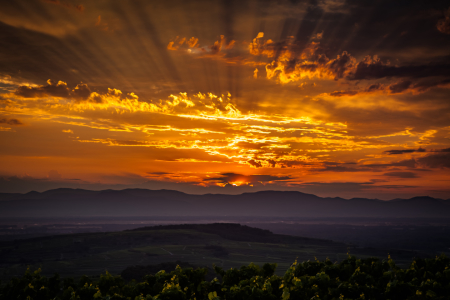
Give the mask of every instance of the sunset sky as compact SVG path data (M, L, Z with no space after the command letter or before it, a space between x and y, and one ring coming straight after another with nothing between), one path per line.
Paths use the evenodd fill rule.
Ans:
M318 0L314 1L222 0L113 1L109 0L1 0L0 5L0 192L42 191L62 187L93 189L127 188L173 189L191 193L239 193L264 190L294 190L323 196L362 197L389 199L427 195L444 199L450 198L450 5L448 1L402 1Z

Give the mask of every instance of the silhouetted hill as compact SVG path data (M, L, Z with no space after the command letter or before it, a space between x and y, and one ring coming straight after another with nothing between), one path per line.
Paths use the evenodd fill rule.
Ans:
M297 237L286 235L275 234L268 230L246 226L234 223L214 223L210 224L190 224L166 225L143 227L128 231L139 231L170 230L193 230L205 233L214 234L229 240L251 242L274 243L303 243L307 241L310 244L315 244L330 243L330 241L325 240L301 237Z
M226 268L238 268L251 262L260 265L267 262L278 264L280 272L284 272L297 257L299 261L317 258L322 259L329 258L336 262L345 259L349 250L353 255L374 256L384 259L390 253L397 262L409 263L413 257L428 255L415 251L396 250L391 248L379 249L366 249L335 241L277 234L266 230L230 223L216 223L214 224L190 224L147 227L119 232L107 232L64 234L6 241L0 241L0 263L3 269L0 275L0 279L10 278L23 273L28 267L32 270L40 268L49 275L58 272L63 278L68 276L97 275L106 269L113 274L117 274L124 270L122 274L127 280L140 278L145 274L154 273L162 269L169 271L174 269L178 263L182 267L207 266L215 265Z
M57 189L40 193L34 192L23 194L0 194L0 217L82 217L105 216L111 217L150 216L219 216L236 217L240 216L289 217L310 217L314 218L331 217L437 217L445 218L450 216L450 201L428 197L416 197L409 199L396 199L389 201L383 201L375 199L357 198L347 200L342 198L324 198L309 194L292 191L264 191L237 195L217 194L193 195L171 190L157 190L135 189L94 191L78 189Z

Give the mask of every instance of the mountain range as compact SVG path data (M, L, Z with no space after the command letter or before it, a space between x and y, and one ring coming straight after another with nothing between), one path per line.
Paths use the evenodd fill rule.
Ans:
M14 193L0 193L0 217L56 217L127 217L150 216L190 216L241 217L245 216L260 217L303 217L314 218L337 217L357 217L416 218L420 217L433 218L437 217L444 218L450 217L450 199L446 200L433 198L425 196L408 199L396 199L388 201L362 198L345 199L341 198L324 198L309 194L291 191L264 191L252 193L244 193L239 195L215 194L194 195L172 190L158 190L136 189L90 191L90 190L61 188L44 192Z

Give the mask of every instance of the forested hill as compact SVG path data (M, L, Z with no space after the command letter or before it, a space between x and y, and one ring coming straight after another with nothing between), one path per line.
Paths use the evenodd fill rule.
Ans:
M428 197L417 197L409 199L396 199L388 201L360 198L354 199L332 198L324 198L309 194L291 191L266 191L236 195L216 194L193 195L171 190L157 190L135 189L93 191L77 189L57 189L44 192L31 192L24 194L0 194L0 217L49 217L138 216L222 216L230 217L237 216L303 217L438 217L445 218L450 217L450 200L445 200Z
M204 233L217 235L228 240L263 243L286 244L306 243L318 245L323 244L329 245L334 243L334 242L326 240L292 236L288 235L275 234L268 230L261 229L233 223L214 223L212 224L191 224L165 225L153 226L137 228L129 231L147 231L170 230L192 230Z

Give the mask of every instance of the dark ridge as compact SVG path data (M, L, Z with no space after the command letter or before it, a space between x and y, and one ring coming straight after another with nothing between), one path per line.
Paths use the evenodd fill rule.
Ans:
M286 191L268 190L263 190L265 191L250 192L246 192L239 195L274 195L293 196L303 195L308 196L319 197L315 195L301 192L297 191Z
M142 196L153 195L163 194L166 195L168 194L176 196L185 196L190 194L174 190L170 190L164 189L158 190L142 189L136 188L134 189L127 189L121 190L130 194Z
M87 217L133 217L164 216L197 217L201 216L234 217L279 217L288 218L292 217L313 218L353 218L357 217L382 218L450 218L450 201L423 196L406 199L396 199L388 201L361 198L345 199L337 197L333 198L325 198L294 191L263 191L252 193L245 193L238 195L216 194L194 195L172 190L159 190L135 189L92 191L80 189L69 189L65 188L46 191L42 193L32 192L25 194L0 194L0 217L12 218Z
M160 195L183 196L222 196L227 197L234 196L282 196L287 197L306 196L320 199L335 200L365 200L385 202L407 200L424 199L446 201L450 199L439 199L428 196L418 196L407 199L398 198L390 200L384 200L364 198L355 198L347 199L339 197L320 197L316 195L297 191L286 191L268 190L253 192L247 192L240 194L223 194L217 193L193 194L189 194L181 191L164 189L156 190L137 188L131 188L119 190L112 189L100 190L96 191L92 190L69 188L56 188L58 189L53 189L42 192L32 191L25 193L0 193L0 195L4 195L10 197L24 197L22 196L41 197L51 195L72 193L81 195L84 194L104 194L121 193L139 196L156 196Z
M275 235L268 230L260 229L234 223L213 223L211 224L190 224L168 225L149 226L130 230L131 231L156 230L194 230L205 233L216 234L224 238L233 240L246 241L250 238L260 237L264 237L264 238Z
M36 191L31 191L29 192L23 195L31 196L35 196L40 195L42 194ZM48 190L51 191L53 190Z
M228 240L239 241L265 243L278 243L282 244L287 243L301 243L307 241L319 244L324 243L332 243L332 241L311 238L297 237L286 235L275 234L268 230L251 227L234 223L214 223L210 224L191 224L169 225L163 225L143 227L127 231L165 230L195 230L203 233L214 234Z
M388 201L391 202L407 201L412 202L429 201L437 201L439 202L444 200L440 199L439 199L428 196L418 196L408 199L404 199L398 198Z

